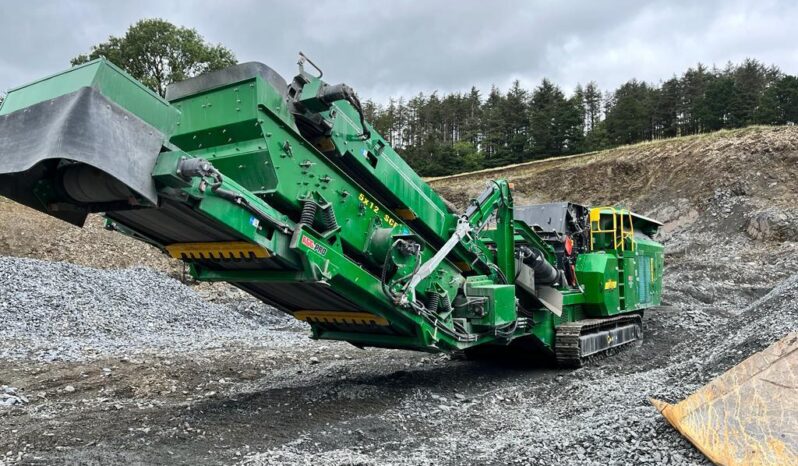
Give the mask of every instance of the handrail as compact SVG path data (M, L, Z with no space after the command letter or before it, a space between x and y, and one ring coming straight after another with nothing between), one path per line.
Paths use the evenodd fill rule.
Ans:
M622 252L626 250L625 244L627 237L630 241L630 250L635 252L636 246L634 236L634 228L632 214L627 210L624 214L624 209L620 209L610 206L603 206L590 209L590 249L594 250L594 235L606 233L611 233L613 238L613 248L618 251L619 245ZM613 220L613 224L612 229L601 229L600 222L602 211L609 210ZM625 218L629 221L628 230L625 226ZM618 225L620 219L620 237ZM592 228L595 221L596 228Z

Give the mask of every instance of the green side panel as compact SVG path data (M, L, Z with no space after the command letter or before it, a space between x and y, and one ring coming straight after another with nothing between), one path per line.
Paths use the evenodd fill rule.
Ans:
M544 346L553 350L556 332L556 326L559 322L555 323L555 316L549 312L547 313L541 311L536 313L540 315L536 317L536 324L533 328L531 334L534 338L538 339Z
M661 244L651 240L638 240L636 243L637 283L638 307L643 308L661 305L662 279L662 275L664 263L664 248Z
M515 306L515 286L511 285L504 285L491 284L487 285L471 286L467 287L467 295L470 297L487 297L484 316L480 319L475 319L471 322L474 326L481 327L493 328L513 322L517 317Z
M254 137L261 132L261 126L264 122L263 115L259 110L268 108L277 125L296 131L296 126L287 104L279 91L259 77L241 80L171 101L173 105L182 112L178 130L171 141L187 151L191 151L212 146L218 146Z
M595 317L617 315L619 311L620 294L622 285L619 279L618 269L618 260L614 254L599 252L582 254L577 258L576 269L578 282L584 287L583 300L583 307L587 315Z
M377 190L374 194L378 196L391 207L409 210L413 216L441 241L445 241L456 224L456 216L451 214L441 198L393 149L373 128L371 139L364 141L352 136L361 132L357 114L347 102L338 102L332 106L337 116L333 119L332 140L338 151L342 154L341 163L355 170L372 183L373 188Z
M251 79L223 86L175 101L173 105L181 111L178 129L170 141L183 150L210 160L223 174L233 178L246 189L255 193L273 192L278 186L278 176L269 149L269 145L264 138L263 127L271 125L271 121L264 122L258 108L260 102L269 100L274 91L259 79Z
M620 291L622 298L621 308L625 311L631 311L638 308L637 283L637 276L636 259L633 253L627 252L623 258L623 270L622 275L624 279L619 281Z
M590 306L583 303L584 294L575 290L563 292L563 311L561 316L557 316L547 310L539 310L535 311L533 317L535 324L532 329L531 335L540 341L542 345L550 350L554 348L557 326L565 323L584 319L590 317L595 317L585 311Z
M95 85L101 93L110 99L167 135L171 134L175 131L177 122L179 118L179 111L158 95L107 60L99 59L99 68L95 81Z
M258 125L258 94L254 85L255 79L216 89L182 99L172 104L182 112L178 130L171 141L186 151L193 151L198 149L224 145L258 136L261 131Z
M68 70L48 77L10 91L0 111L1 116L60 96L72 93L83 87L93 87L106 97L137 116L166 135L173 134L180 113L166 101L107 60L99 59L74 67Z
M339 228L335 233L349 254L362 254L358 259L379 267L385 259L372 255L372 237L379 228L393 230L398 234L414 234L413 226L405 224L392 209L380 202L371 188L359 185L345 170L334 163L300 135L295 126L286 123L286 107L281 94L258 75L173 101L173 105L181 110L181 120L170 142L191 155L208 159L225 176L234 179L244 188L297 221L305 199L313 199L320 205L332 205ZM454 296L461 279L459 270L446 260L437 270L437 275L422 282L419 290L423 292L431 282L436 281L449 296ZM424 247L421 259L428 260L434 253L433 247Z
M7 114L59 96L71 93L82 87L92 87L102 63L99 59L86 64L74 67L68 70L59 73L10 90L4 102L0 115Z

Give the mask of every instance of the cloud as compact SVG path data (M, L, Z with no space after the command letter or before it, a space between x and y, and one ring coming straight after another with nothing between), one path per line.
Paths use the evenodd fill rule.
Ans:
M793 24L798 23L798 3L787 1L759 1L754 3L731 0L687 1L681 0L645 2L628 0L559 2L510 0L502 1L399 1L391 2L318 0L313 2L236 0L225 1L135 1L71 0L63 2L3 0L0 4L0 17L4 18L0 36L0 88L9 88L68 67L69 59L110 36L120 34L132 23L144 17L161 17L177 24L196 28L208 41L226 44L243 61L255 60L269 64L289 79L295 72L296 53L301 49L320 65L331 82L345 81L355 87L362 97L385 101L391 96L411 96L417 93L464 91L474 85L486 92L492 84L506 89L514 78L531 88L546 76L570 91L577 83L596 80L603 89L613 88L633 77L653 82L666 79L698 62L722 65L729 60L737 61L749 56L775 64L790 74L798 74L798 55L794 46Z

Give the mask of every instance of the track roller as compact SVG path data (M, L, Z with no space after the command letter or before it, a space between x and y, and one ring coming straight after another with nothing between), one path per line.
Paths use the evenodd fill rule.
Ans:
M642 317L636 313L631 315L596 319L587 319L566 323L557 327L555 341L555 353L558 364L562 367L581 367L588 358L604 353L610 350L642 339L643 335L642 324Z

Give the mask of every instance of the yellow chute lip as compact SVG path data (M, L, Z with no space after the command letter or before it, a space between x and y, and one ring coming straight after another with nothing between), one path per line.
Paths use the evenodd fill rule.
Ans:
M170 256L177 259L190 260L230 260L265 259L272 256L269 250L256 244L245 241L230 241L226 242L205 242L183 243L175 243L164 247Z
M337 311L315 310L299 310L293 312L294 317L299 320L314 323L344 324L353 325L365 325L388 326L390 325L389 321L381 316L365 312L357 311Z

